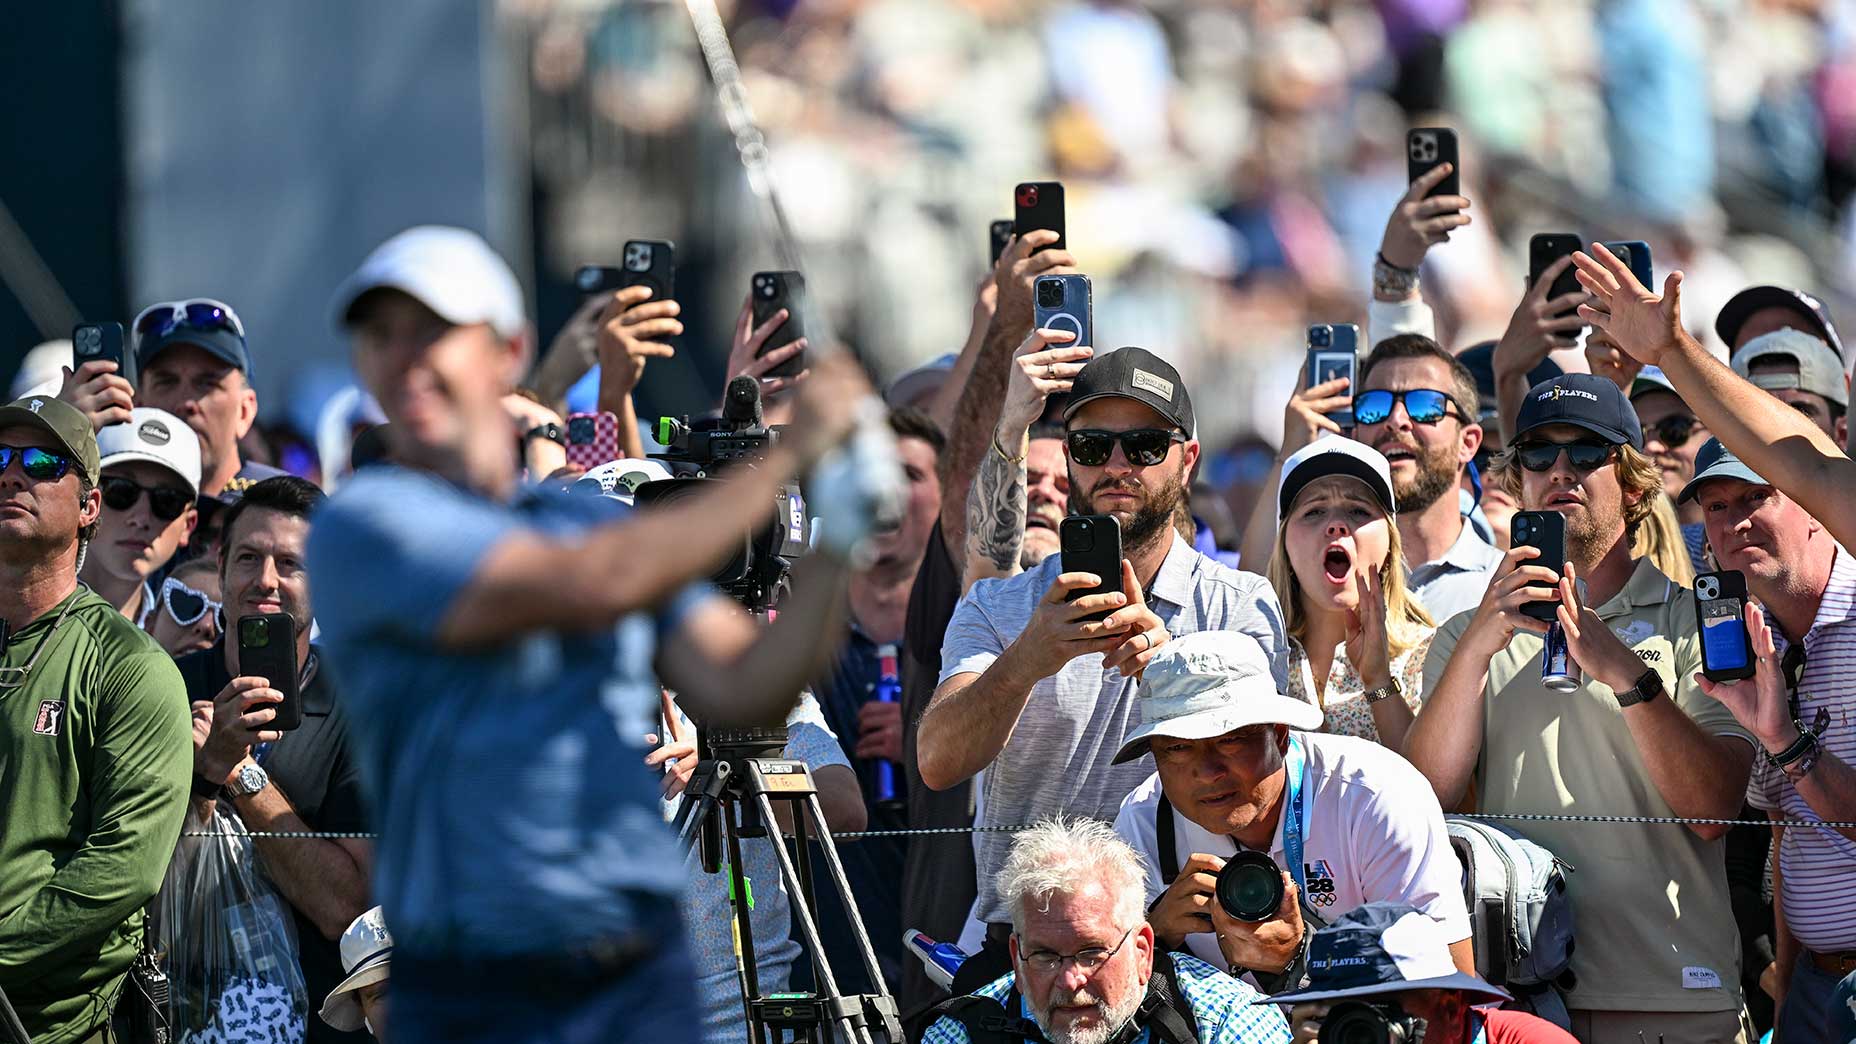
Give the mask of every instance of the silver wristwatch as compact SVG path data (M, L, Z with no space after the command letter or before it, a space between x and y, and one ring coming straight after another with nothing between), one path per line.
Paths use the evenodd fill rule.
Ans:
M254 795L269 785L269 777L263 768L255 764L247 764L240 768L229 783L227 789L234 797L244 797Z

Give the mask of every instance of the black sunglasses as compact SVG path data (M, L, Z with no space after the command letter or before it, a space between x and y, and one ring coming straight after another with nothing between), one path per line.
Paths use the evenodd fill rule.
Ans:
M1522 467L1531 472L1545 472L1552 468L1563 451L1575 471L1585 474L1605 465L1616 449L1611 443L1598 440L1581 440L1565 443L1538 441L1522 443L1515 447L1515 456Z
M1700 421L1696 417L1683 415L1671 415L1648 426L1649 433L1666 447L1671 450L1679 448L1686 444L1700 425Z
M159 521L171 521L179 517L195 499L186 489L164 486L143 486L130 479L118 476L105 476L98 483L104 505L116 511L126 511L132 508L144 491L148 494L151 514Z
M1109 460L1114 444L1119 442L1129 462L1137 466L1150 466L1158 464L1166 458L1172 444L1188 442L1185 434L1173 429L1145 428L1117 432L1099 429L1079 429L1066 432L1066 442L1072 459L1078 464L1089 467L1101 466Z
M0 445L0 472L4 472L17 457L25 474L30 478L41 481L56 481L63 478L69 471L72 463L69 457L50 451L34 447L20 448Z
M1448 410L1455 405L1458 418L1466 415L1462 407L1446 392L1435 389L1411 389L1399 391L1378 389L1361 393L1353 398L1353 412L1356 425L1372 425L1384 422L1391 416L1395 403L1402 400L1409 417L1413 423L1434 424L1451 415Z

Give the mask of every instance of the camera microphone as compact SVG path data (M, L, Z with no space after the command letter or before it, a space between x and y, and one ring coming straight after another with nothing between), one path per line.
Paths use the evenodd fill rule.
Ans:
M762 402L759 383L754 377L744 374L731 379L727 387L722 411L723 419L734 427L761 427L763 422Z

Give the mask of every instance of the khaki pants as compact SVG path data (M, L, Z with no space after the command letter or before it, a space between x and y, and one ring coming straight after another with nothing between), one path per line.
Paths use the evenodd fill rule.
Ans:
M1638 1012L1581 1009L1570 1011L1572 1035L1583 1044L1752 1044L1756 1039L1744 1009L1710 1012Z

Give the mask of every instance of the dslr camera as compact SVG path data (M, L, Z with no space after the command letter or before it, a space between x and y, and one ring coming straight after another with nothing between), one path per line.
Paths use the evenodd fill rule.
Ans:
M1357 1000L1347 1000L1334 1005L1322 1019L1318 1040L1319 1044L1412 1044L1423 1039L1426 1021L1408 1014L1393 1000L1373 1003Z
M1285 891L1280 872L1272 859L1263 853L1251 851L1239 851L1228 859L1216 877L1215 894L1220 904L1233 919L1249 923L1258 923L1273 919L1284 897Z
M714 481L717 473L737 466L752 467L779 438L780 430L763 425L758 383L744 374L730 383L720 418L663 417L659 419L657 440L666 450L649 456L665 461L675 478L643 483L635 490L635 503L641 508L691 495L702 483ZM793 561L810 549L809 519L800 487L791 482L782 484L774 496L775 518L761 529L743 538L741 545L711 578L711 582L752 612L759 613L772 608L785 591Z

